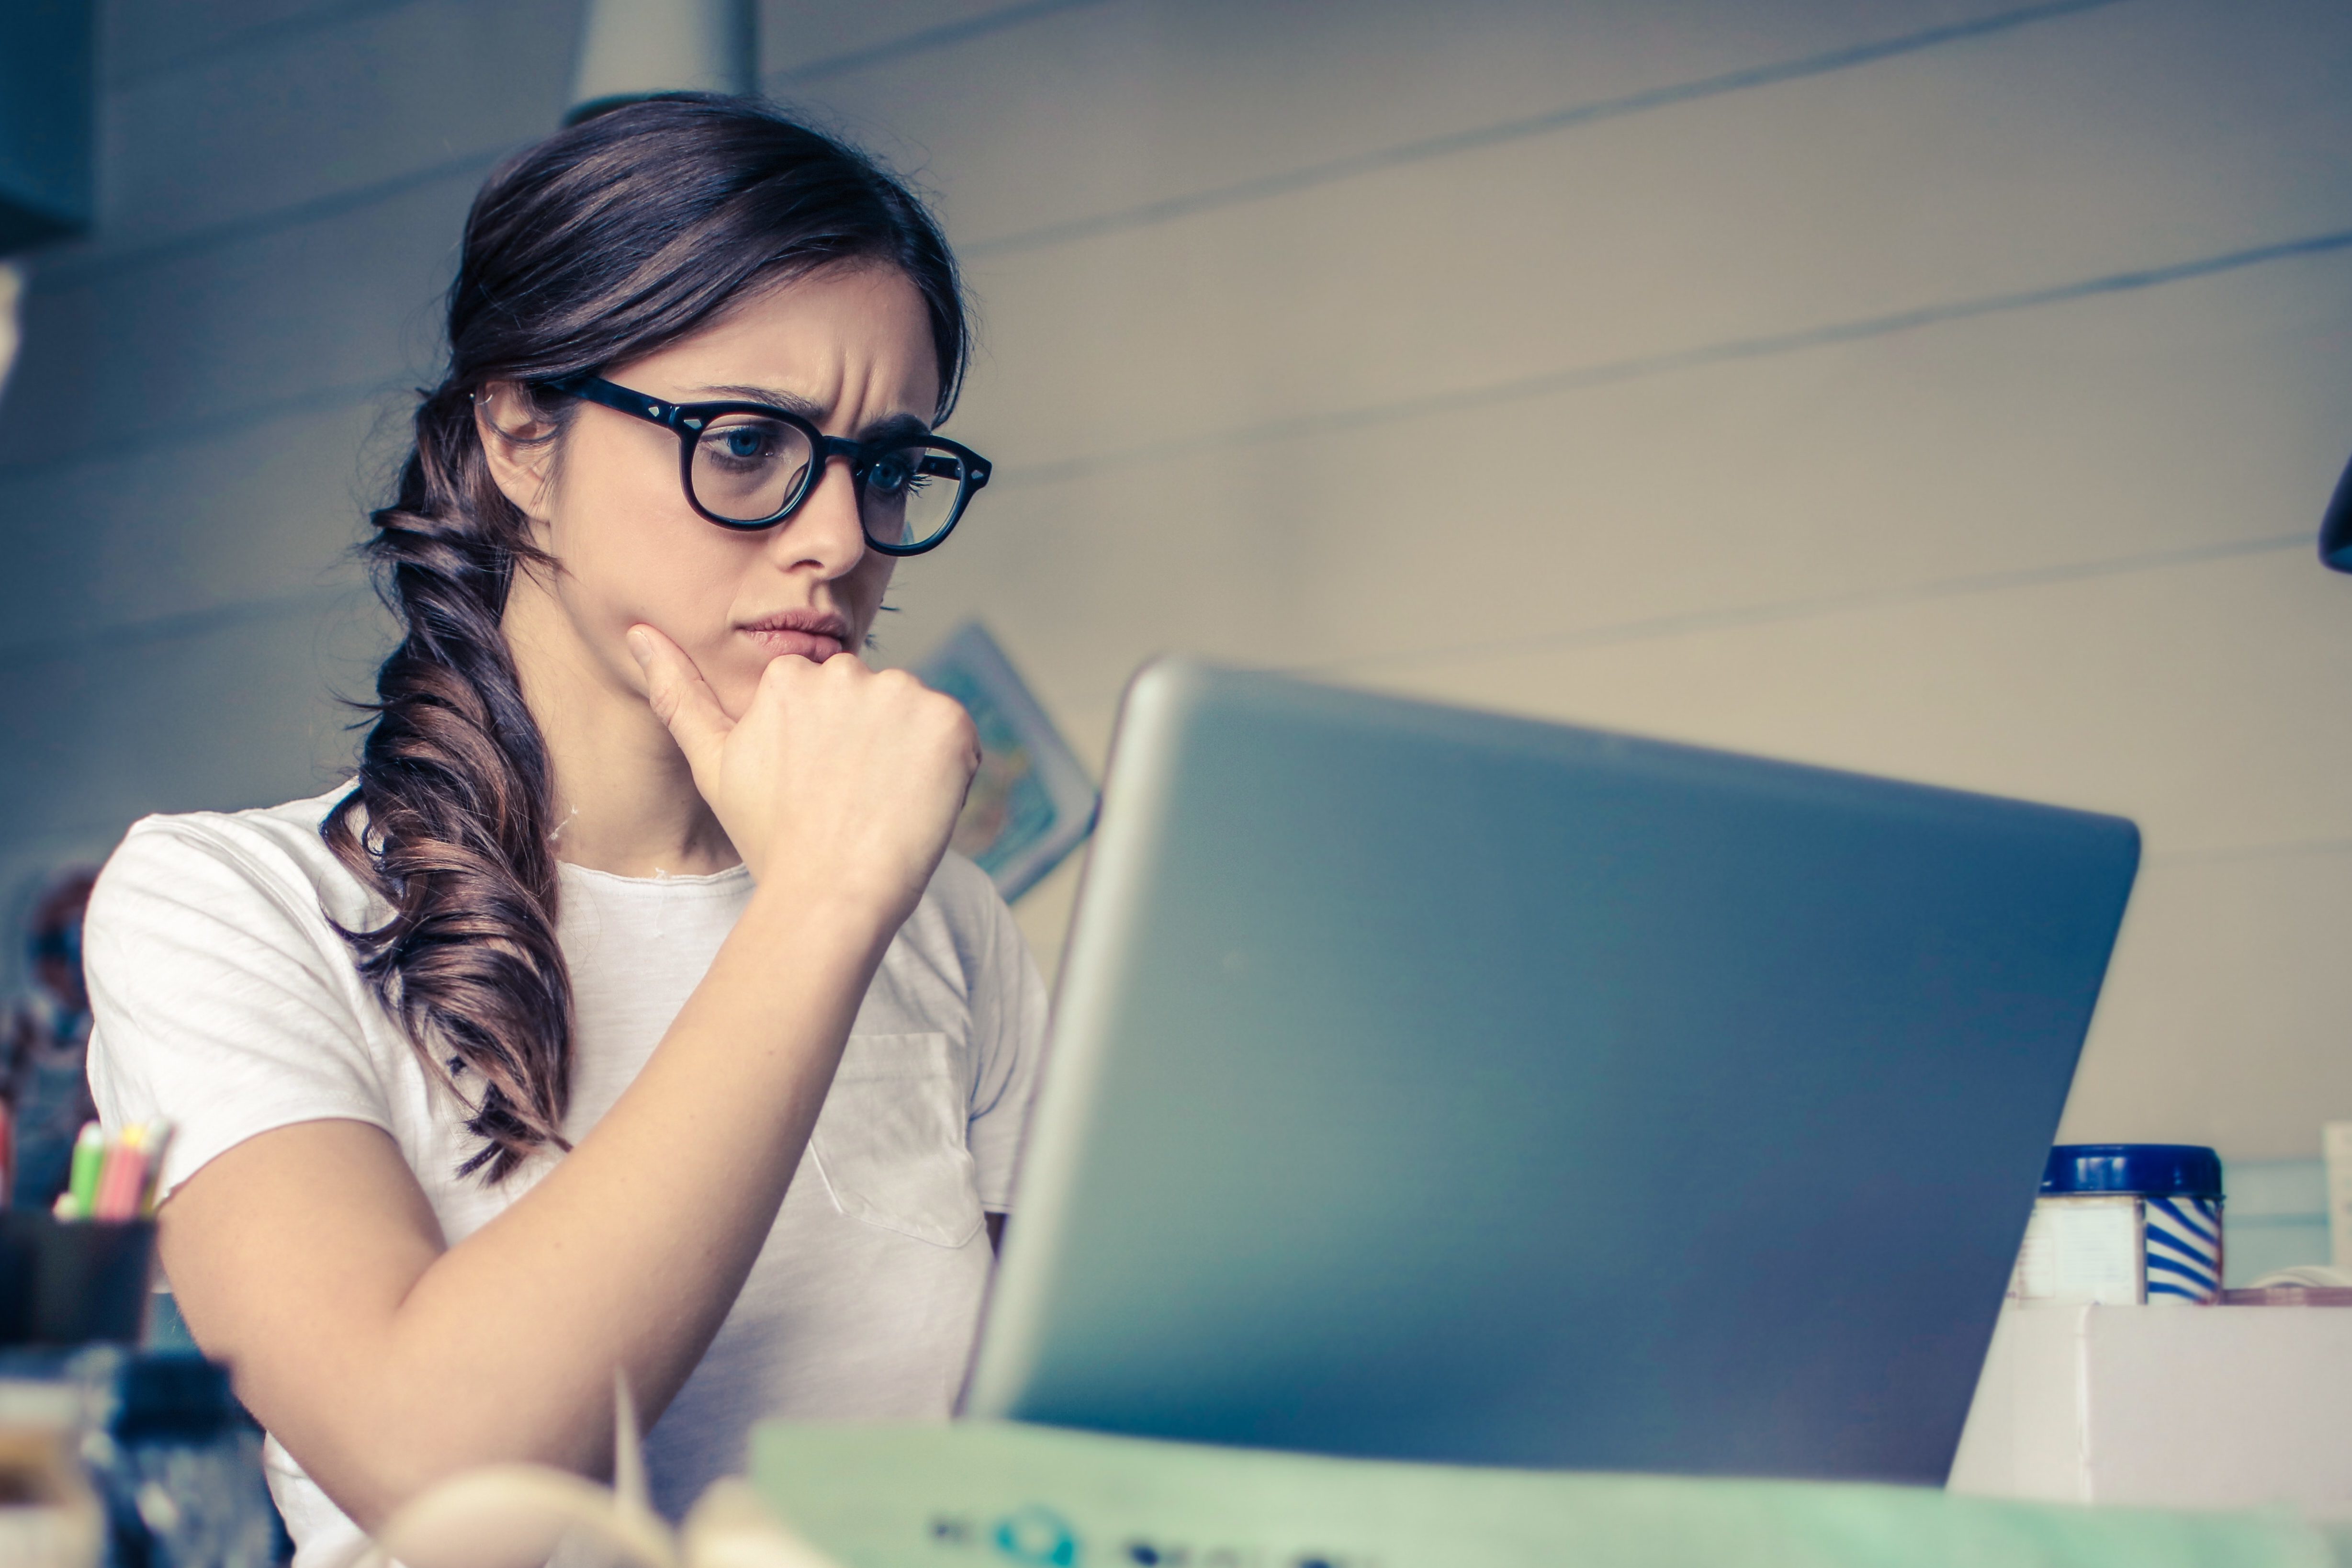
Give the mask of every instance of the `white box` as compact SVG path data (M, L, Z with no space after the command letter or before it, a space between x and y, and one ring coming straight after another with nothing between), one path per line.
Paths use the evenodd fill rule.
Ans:
M2011 1302L2001 1314L1949 1480L1955 1492L2049 1500L2219 1508L2287 1502L2332 1518L2352 1512L2352 1309L2294 1307L2159 1307Z

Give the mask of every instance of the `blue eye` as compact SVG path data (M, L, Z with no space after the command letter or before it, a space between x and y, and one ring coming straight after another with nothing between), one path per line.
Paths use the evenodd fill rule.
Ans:
M767 445L761 432L750 427L738 426L723 432L728 455L739 458L749 458L760 456Z
M791 428L768 420L740 419L706 430L698 443L697 461L719 465L738 473L772 466L788 453L802 447Z

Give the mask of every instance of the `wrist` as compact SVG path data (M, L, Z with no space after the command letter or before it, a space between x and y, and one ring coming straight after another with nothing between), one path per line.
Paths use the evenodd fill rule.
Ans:
M752 934L766 947L812 956L825 954L854 961L880 956L907 914L894 900L837 885L779 878L760 879L737 929Z

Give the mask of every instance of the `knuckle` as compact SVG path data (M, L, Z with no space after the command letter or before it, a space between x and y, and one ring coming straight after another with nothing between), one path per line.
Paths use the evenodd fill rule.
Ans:
M940 725L937 732L937 742L942 752L963 760L969 764L976 765L982 751L976 729L968 717L960 711L951 720Z

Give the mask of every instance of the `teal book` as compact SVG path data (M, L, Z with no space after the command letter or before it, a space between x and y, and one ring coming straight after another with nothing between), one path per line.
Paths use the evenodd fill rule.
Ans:
M1022 896L1086 839L1094 824L1099 796L1088 775L1035 697L983 625L973 621L961 626L915 670L925 684L961 701L973 721L982 749L982 761L955 829L950 847L978 863L1008 902Z

